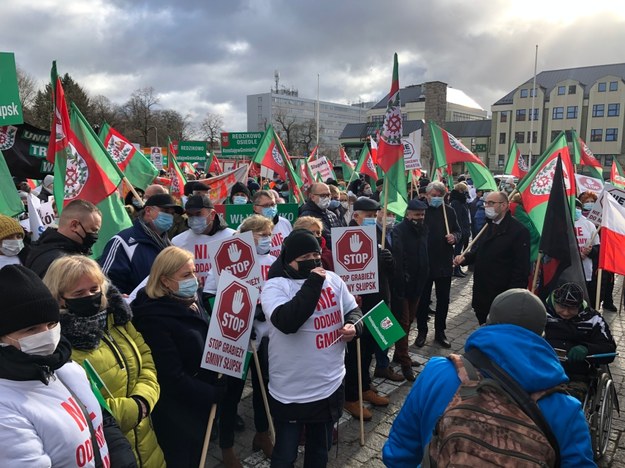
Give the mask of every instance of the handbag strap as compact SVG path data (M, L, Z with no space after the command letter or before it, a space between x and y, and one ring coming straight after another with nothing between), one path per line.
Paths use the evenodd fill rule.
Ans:
M553 448L556 456L555 464L556 468L560 466L560 451L558 442L552 430L539 407L530 394L513 378L503 369L480 350L475 347L463 354L465 358L478 368L488 373L490 377L497 381L502 387L519 406L537 425L541 430Z
M58 374L55 375L59 381L69 392L79 407L87 423L90 433L91 437L91 441L94 453L95 463L96 468L103 468L104 466L98 444L94 428L90 417L88 411L85 406L82 402L69 386L62 380Z

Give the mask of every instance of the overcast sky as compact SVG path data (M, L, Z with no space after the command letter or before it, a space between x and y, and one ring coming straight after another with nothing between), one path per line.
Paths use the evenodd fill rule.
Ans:
M189 115L197 122L208 112L223 114L227 131L246 131L246 95L267 92L274 84L274 70L280 70L280 84L298 89L301 97L316 98L318 73L320 77L320 100L348 103L381 99L390 89L393 52L399 53L399 77L401 86L437 79L466 92L489 112L492 103L533 75L535 44L539 44L538 71L600 64L625 62L625 0L386 0L227 0L1 0L0 50L15 52L17 64L42 84L48 79L52 59L57 59L59 74L69 73L93 95L102 94L121 105L135 89L152 85L160 97L161 105Z

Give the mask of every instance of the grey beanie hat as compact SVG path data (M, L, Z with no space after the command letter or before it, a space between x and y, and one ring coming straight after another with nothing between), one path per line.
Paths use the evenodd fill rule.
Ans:
M539 298L526 289L516 288L505 291L498 295L494 300L491 306L489 314L486 321L486 325L505 324L511 324L519 326L531 331L539 335L544 333L547 318L547 314L545 306Z

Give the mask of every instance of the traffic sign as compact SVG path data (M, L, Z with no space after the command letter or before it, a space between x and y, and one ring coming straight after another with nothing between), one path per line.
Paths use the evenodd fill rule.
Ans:
M260 287L261 283L261 276L260 265L256 257L256 249L252 232L248 232L235 235L225 240L219 240L211 242L207 245L216 277L219 277L225 270L238 278L245 280L250 284L254 286Z
M332 250L335 268L335 272L343 279L352 294L367 294L379 291L379 281L377 263L377 239L375 226L355 226L343 228L333 228L331 232L332 242Z

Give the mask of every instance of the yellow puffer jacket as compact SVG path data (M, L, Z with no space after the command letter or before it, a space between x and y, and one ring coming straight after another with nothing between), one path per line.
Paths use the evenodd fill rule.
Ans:
M81 364L86 359L93 366L112 395L108 394L107 390L102 391L103 395L122 431L130 442L139 466L149 468L160 468L166 466L163 453L159 445L149 417L145 418L139 422L139 406L132 396L140 396L148 405L151 412L157 402L160 394L160 388L150 348L129 320L131 314L122 297L116 292L108 295L109 303L107 321L107 330L96 349L88 351L73 349L71 358ZM122 325L115 324L126 322Z

